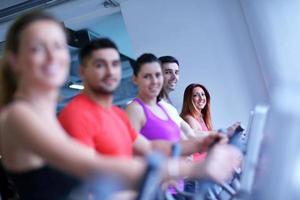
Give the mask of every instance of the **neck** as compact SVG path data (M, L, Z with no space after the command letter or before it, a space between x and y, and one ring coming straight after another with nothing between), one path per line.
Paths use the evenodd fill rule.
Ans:
M150 106L156 105L157 101L157 100L156 96L155 98L148 98L140 94L139 93L137 97L140 99L146 104Z
M199 119L203 118L203 116L201 112L201 110L197 110L196 115L197 118Z
M172 90L168 89L169 88L164 88L164 92L166 96L170 96L169 95Z
M112 105L113 99L113 95L111 94L104 94L96 93L88 88L89 87L85 87L85 90L84 88L83 93L93 100L95 102L105 108L110 108Z
M169 98L169 92L168 94L165 90L163 93L163 99L167 101Z
M20 86L17 90L14 96L15 99L18 99L26 101L36 108L43 112L48 112L52 114L53 115L55 115L59 92L58 89L49 90L33 88L28 88Z
M162 99L169 103L173 105L169 96L170 92L169 90L165 89L163 94L163 98Z

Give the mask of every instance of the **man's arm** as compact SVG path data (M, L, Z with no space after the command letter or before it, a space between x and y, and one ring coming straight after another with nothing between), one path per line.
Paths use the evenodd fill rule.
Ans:
M184 135L187 139L190 138L195 138L196 136L195 132L191 128L187 122L186 122L182 119L180 123L180 127L181 131L185 134Z
M183 140L195 138L201 137L205 137L211 134L216 134L219 132L215 131L208 131L194 130L190 127L188 123L182 119L180 126L181 132L183 132L184 136L185 138L182 137Z

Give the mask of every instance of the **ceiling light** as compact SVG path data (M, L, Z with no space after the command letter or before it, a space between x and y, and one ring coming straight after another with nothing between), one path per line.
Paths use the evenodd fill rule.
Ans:
M84 86L80 84L72 83L69 85L69 88L73 89L82 90L84 89Z

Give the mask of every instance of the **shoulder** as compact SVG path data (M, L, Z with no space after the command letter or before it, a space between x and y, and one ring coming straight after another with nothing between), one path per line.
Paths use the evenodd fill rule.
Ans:
M4 108L1 112L1 119L3 115L4 116L5 116L7 120L11 120L18 119L24 117L25 119L27 115L35 115L35 113L32 109L28 103L22 102L13 102L13 103Z
M139 113L143 112L143 109L141 105L135 101L130 102L127 106L125 110L126 112L127 113L132 113L130 112L135 113Z
M127 117L125 111L122 109L116 106L113 106L112 108L113 112L122 117L122 118Z
M176 113L178 116L178 112L176 108L171 104L165 101L162 100L158 102L161 106L167 110L173 112L171 113Z
M192 121L193 122L197 120L192 116L188 114L182 117L185 121L189 122Z
M89 103L87 98L85 98L85 96L81 94L74 96L65 106L63 109L63 110L70 109L74 110L79 109L83 109L80 107L84 106L86 107Z
M132 101L126 108L125 110L128 117L132 123L139 123L144 124L145 120L146 120L146 116L143 108L140 104L134 101Z
M163 100L161 100L157 103L164 107L172 107L172 105Z
M199 123L193 116L189 115L185 115L184 117L183 115L183 119L189 124L192 129L197 130L202 130L202 129Z
M9 129L16 129L14 128L23 129L21 128L27 126L30 124L40 123L40 119L37 113L32 108L28 103L19 101L21 102L14 102L6 107L1 111L1 115L0 120L1 120L1 124L5 124L5 126Z
M88 101L83 95L79 94L71 99L63 108L59 113L59 118L64 118L68 116L72 116L72 117L76 116L80 116L82 115L77 115L77 113L81 113L81 114L85 111L89 110L93 110L88 108L89 107L89 103Z

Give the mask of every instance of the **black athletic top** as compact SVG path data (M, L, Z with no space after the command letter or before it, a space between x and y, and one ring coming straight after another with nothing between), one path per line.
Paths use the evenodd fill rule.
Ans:
M16 200L20 199L18 198L16 190L10 179L8 178L6 173L3 167L0 158L0 193L3 200L12 199Z
M21 200L65 200L69 199L70 192L79 187L81 182L80 180L64 173L60 171L49 166L45 166L40 168L21 173L11 172L6 171L8 175L14 184L16 188Z

